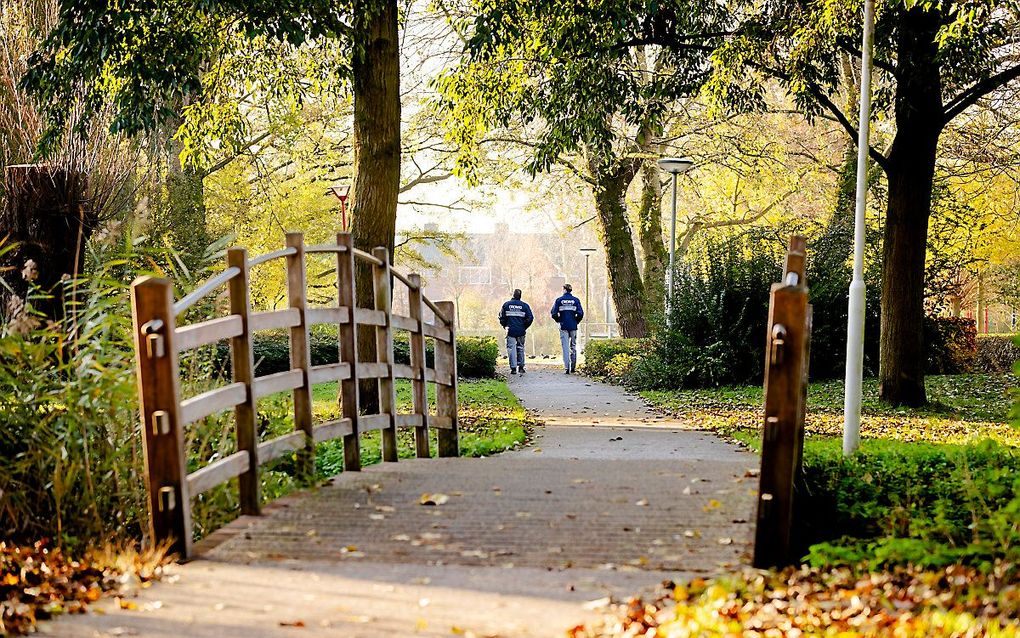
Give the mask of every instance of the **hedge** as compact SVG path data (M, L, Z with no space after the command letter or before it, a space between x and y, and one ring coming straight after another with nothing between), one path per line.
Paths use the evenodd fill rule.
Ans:
M498 353L498 343L494 338L458 336L456 340L458 368L458 375L463 378L490 378L495 376ZM289 337L285 331L266 331L256 335L253 340L253 350L257 376L266 375L290 370ZM312 366L339 362L336 330L317 326L310 333L309 345ZM394 339L394 353L395 363L410 364L410 352L409 339L406 334L401 334ZM229 375L229 343L221 342L217 349L217 369L225 370ZM426 341L426 363L434 366L434 352L433 339Z
M632 338L611 338L607 339L590 340L586 345L583 352L584 358L580 368L583 373L598 378L620 381L633 361L640 357L642 353L647 347L647 340Z
M1017 344L1017 335L1003 334L983 334L977 336L977 349L975 365L975 370L980 372L995 373L1011 372L1014 362L1020 361L1020 348Z

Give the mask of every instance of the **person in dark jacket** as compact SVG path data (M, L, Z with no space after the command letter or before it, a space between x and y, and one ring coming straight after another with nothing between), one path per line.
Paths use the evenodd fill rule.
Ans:
M560 334L565 373L570 374L575 372L576 366L576 339L578 324L583 318L584 311L579 299L572 295L572 286L568 283L563 286L564 294L555 301L551 310L551 316L560 326Z
M506 343L511 374L525 374L525 348L526 332L533 322L534 318L532 311L529 305L521 299L523 292L519 289L514 289L513 298L504 303L499 314L500 325L507 329Z

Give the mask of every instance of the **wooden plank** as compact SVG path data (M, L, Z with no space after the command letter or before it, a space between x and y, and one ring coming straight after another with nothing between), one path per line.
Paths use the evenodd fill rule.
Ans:
M286 246L295 249L295 254L287 256L288 305L299 312L301 320L299 324L290 329L290 361L292 370L301 370L307 382L307 371L311 368L307 315L306 268L302 233L286 233ZM297 466L297 476L302 483L311 483L314 473L314 446L312 442L312 404L309 383L293 389L294 423L295 430L304 433L307 443L303 454L299 455Z
M252 313L249 324L251 331L290 328L300 325L301 319L300 311L294 308L287 308L280 310Z
M352 253L354 257L360 260L368 262L372 265L377 266L382 265L382 263L378 258L371 254L366 252L359 249L353 248Z
M439 429L452 429L454 426L453 418L446 416L429 416L429 422L430 426Z
M415 325L409 337L410 361L410 377L412 381L412 402L414 414L420 422L415 425L415 446L417 458L430 458L430 444L428 432L430 417L428 410L426 345L423 329L424 323L424 307L421 274L411 273L407 279L409 314Z
M342 418L316 425L313 430L315 443L324 442L351 435L353 431L352 425L349 419Z
M413 380L419 377L414 366L402 364L393 364L393 377L403 379L409 379Z
M449 386L454 384L454 377L450 372L443 370L439 370L428 368L426 371L426 381Z
M241 273L237 267L230 267L222 272L206 281L193 291L185 296L173 305L174 316L178 316L200 300L215 290L227 283L231 279Z
M214 462L192 473L187 476L187 484L190 496L194 496L225 483L231 479L251 472L250 457L247 451L239 451Z
M338 325L349 321L350 315L349 308L345 307L331 307L327 308L308 308L307 313L308 321L309 325L326 324L334 324Z
M450 341L446 342L436 339L435 348L437 379L443 375L450 375L452 382L448 384L438 383L436 388L437 404L437 418L449 418L451 424L449 428L442 428L437 431L438 453L440 457L452 457L459 456L457 377L457 365L455 341L455 331L453 323L449 322L446 327L449 331ZM454 302L444 301L436 303L439 311L436 315L451 318L456 316Z
M304 385L304 373L300 370L290 370L255 378L253 384L253 393L256 399L275 394L280 392L292 390L300 387Z
M295 254L295 250L292 248L285 248L273 252L267 253L249 260L248 265L249 269L256 266L278 258L280 258Z
M431 337L444 342L451 343L452 333L449 329L429 323L424 323L423 327L423 331L426 337Z
M417 332L419 329L419 321L410 317L406 317L398 315L391 315L391 324L392 328L413 332Z
M339 397L343 418L350 422L351 432L344 436L344 471L361 471L359 435L359 402L357 352L357 327L352 321L339 325L338 333L340 360L350 364L351 375L340 382ZM337 244L345 246L348 250L337 254L337 271L338 305L355 309L355 257L352 236L348 233L339 233L337 237Z
M234 314L201 322L176 329L176 346L178 352L182 352L241 335L243 328L243 322L239 315Z
M355 319L358 324L363 325L367 325L381 327L387 326L387 316L384 311L362 308L356 308L355 313Z
M179 423L183 426L194 422L211 415L233 408L247 399L247 387L242 383L232 383L232 384L197 395L180 403Z
M335 381L340 381L349 378L351 373L350 366L346 361L341 363L329 364L314 366L309 369L309 385L315 385L321 383Z
M803 259L795 257L786 261L794 269L784 274L784 282L797 280L797 285L774 284L771 293L768 330L766 337L765 398L762 456L753 565L757 567L772 567L788 564L792 559L793 502L795 477L800 456L798 445L803 436L805 366L808 340L808 293L803 276ZM791 253L801 242L791 241Z
M394 416L394 421L397 427L420 427L422 423L422 416L417 414L399 414Z
M396 403L395 380L393 368L394 359L393 330L390 321L392 317L392 294L390 257L386 247L378 247L373 250L373 255L383 263L373 267L375 302L375 310L384 314L385 323L376 329L376 350L379 363L385 365L385 374L379 376L379 389L380 413L388 416L389 424L382 432L382 461L387 462L398 462L397 428L393 416L396 412Z
M180 391L179 370L175 337L175 315L173 309L173 286L168 280L143 276L132 283L131 290L137 380L144 447L144 468L149 510L149 535L154 544L169 542L169 551L187 559L192 555L192 535L191 504L186 480L187 471L183 424L180 419ZM153 327L158 323L161 327L157 330Z
M390 377L389 365L385 363L370 363L360 362L357 364L358 372L358 377L361 379L368 379Z
M258 448L258 453L262 464L268 463L296 450L302 450L306 445L306 434L302 431L294 431L260 444Z
M392 420L391 414L376 414L374 415L361 415L358 422L359 428L359 432L364 432L376 430L384 430L390 427Z
M334 244L322 244L318 245L314 245L306 246L304 250L306 254L311 253L341 253L347 250L345 246Z
M254 362L249 321L252 313L251 309L247 253L244 248L230 248L227 253L228 266L238 268L239 274L229 282L230 311L238 317L241 329L231 341L232 374L234 382L243 384L245 388L245 399L235 407L235 433L238 452L248 455L248 462L244 472L239 477L239 497L241 512L245 515L260 515L260 484L258 472L259 462L257 447L258 443L258 432L256 422L255 397L253 392Z

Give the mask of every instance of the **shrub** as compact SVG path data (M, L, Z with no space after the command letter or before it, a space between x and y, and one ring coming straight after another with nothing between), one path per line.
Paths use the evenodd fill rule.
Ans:
M581 365L581 372L597 378L606 378L610 376L609 366L611 362L620 355L636 355L645 347L644 340L627 338L613 338L609 339L598 339L589 341L585 346L583 353L584 360Z
M496 339L488 336L478 337L458 336L456 342L458 370L458 375L467 378L490 378L496 376L496 365L499 354L499 347Z
M974 367L976 372L999 373L1010 371L1016 361L1020 360L1020 346L1017 342L1017 337L1013 335L997 334L982 334L977 336L977 349Z
M928 355L927 374L958 374L970 372L974 369L977 353L976 327L973 319L940 316L938 317L926 317L924 326L926 349Z
M1014 524L1020 505L1020 456L1015 449L987 441L977 445L959 446L867 441L856 455L844 458L836 442L809 443L803 459L804 474L798 487L797 522L802 547L812 545L809 559L816 564L855 562L865 559L880 563L914 562L928 567L958 562L981 565L1002 557L1013 561L1020 556L1020 530Z
M763 356L770 288L780 277L780 256L764 239L757 240L747 235L721 240L710 239L700 251L692 254L678 267L669 325L657 327L647 354L635 363L627 379L629 384L645 388L701 387L760 382L763 374Z

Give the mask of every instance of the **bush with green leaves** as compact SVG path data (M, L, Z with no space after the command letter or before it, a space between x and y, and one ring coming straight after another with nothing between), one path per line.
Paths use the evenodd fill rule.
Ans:
M857 455L844 457L838 440L807 442L803 460L803 476L797 491L795 520L800 542L812 564L852 564L865 560L874 563L913 563L925 566L941 566L957 562L985 567L997 559L1020 560L1020 530L1015 523L1020 510L1020 451L988 440L976 445L959 446L885 441L865 441Z
M608 339L593 339L586 344L583 353L583 361L580 367L582 372L596 378L609 379L621 375L621 361L628 357L635 359L640 355L647 346L646 340L631 338L610 338Z
M763 374L763 356L770 288L780 277L781 253L777 245L759 237L746 234L731 238L710 238L678 265L668 325L657 326L646 355L635 362L625 380L628 384L644 388L701 387L760 382Z
M496 365L499 354L499 347L495 338L486 336L481 337L459 336L456 340L456 350L458 375L465 378L490 378L496 376Z
M976 339L977 351L974 365L975 371L991 373L1009 372L1016 361L1020 360L1020 347L1017 340L1019 336L1008 334L979 334Z

